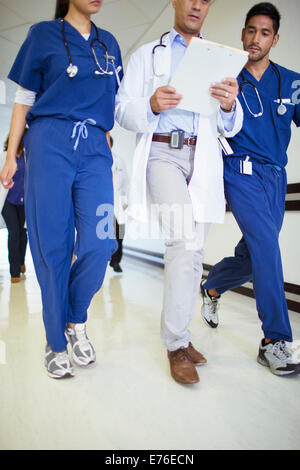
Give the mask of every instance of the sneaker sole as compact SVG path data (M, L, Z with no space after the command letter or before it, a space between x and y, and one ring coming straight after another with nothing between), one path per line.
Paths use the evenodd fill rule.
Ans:
M297 369L292 371L279 371L271 367L269 363L265 360L258 356L257 358L257 362L261 365L270 369L271 372L275 375L279 376L294 375L298 375L300 372L297 367Z
M44 364L47 370L47 373L50 378L57 379L72 378L76 375L72 372L73 373L69 372L67 373L62 376L57 375L52 373L48 371L48 365L46 361L45 362Z
M48 371L48 375L49 377L57 380L64 379L74 378L75 376L74 374L68 373L62 376L58 376L53 374L49 372Z
M73 354L73 350L72 352L72 356L73 360L76 364L77 365L82 367L86 367L96 362L96 357L92 360L91 360L87 363L83 363L78 360L77 357Z

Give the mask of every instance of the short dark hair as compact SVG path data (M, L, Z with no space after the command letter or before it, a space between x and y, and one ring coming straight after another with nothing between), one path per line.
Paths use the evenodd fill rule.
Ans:
M263 15L267 16L273 20L273 27L275 34L277 34L279 30L280 26L281 16L277 8L272 4L268 2L263 2L258 4L257 4L251 8L246 17L245 26L245 28L248 24L251 18L258 15Z

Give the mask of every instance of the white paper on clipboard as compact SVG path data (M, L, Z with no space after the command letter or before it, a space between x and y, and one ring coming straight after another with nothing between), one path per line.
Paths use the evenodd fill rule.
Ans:
M183 98L178 108L208 116L214 114L217 110L219 102L210 96L210 88L212 83L221 81L228 77L237 77L247 62L248 60L248 53L244 51L219 44L198 38L193 38L170 83Z

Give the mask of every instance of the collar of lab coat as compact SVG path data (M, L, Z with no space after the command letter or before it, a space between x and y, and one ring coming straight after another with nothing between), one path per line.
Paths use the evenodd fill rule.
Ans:
M161 86L164 86L168 83L171 71L171 54L172 46L173 42L178 35L181 36L173 27L171 32L163 38L163 44L167 47L157 47L153 56L153 68L154 78L153 89L156 89ZM203 39L201 32L199 38ZM159 43L157 41L157 46Z

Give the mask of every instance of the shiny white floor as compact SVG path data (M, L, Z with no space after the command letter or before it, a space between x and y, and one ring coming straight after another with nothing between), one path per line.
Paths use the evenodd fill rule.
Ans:
M6 232L1 230L0 238L0 449L262 449L300 449L300 378L278 378L256 363L257 349L261 334L253 300L231 293L225 295L222 302L221 324L218 330L211 330L203 324L200 318L200 298L192 328L194 344L206 355L209 364L199 369L201 383L191 388L179 385L170 378L166 354L159 337L160 312L162 293L162 270L127 258L122 263L124 270L123 276L115 275L109 267L102 291L96 295L90 308L88 330L97 352L98 361L88 369L76 368L76 378L58 382L47 377L43 363L44 338L39 290L31 261L28 255L26 280L17 285L10 285L5 247ZM300 314L290 313L295 339L300 339ZM6 349L6 364L1 364Z

